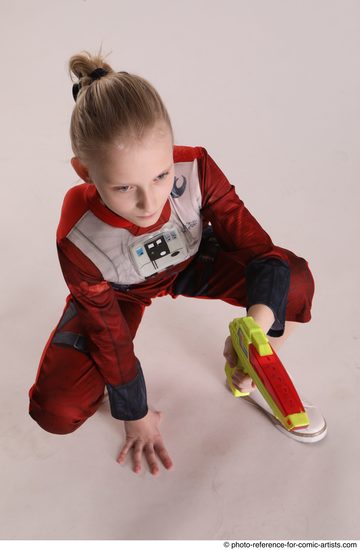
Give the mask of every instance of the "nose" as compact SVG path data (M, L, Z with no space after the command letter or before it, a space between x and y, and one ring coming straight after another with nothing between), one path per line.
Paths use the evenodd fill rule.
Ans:
M148 215L153 214L156 209L155 201L153 195L149 192L151 191L146 191L142 190L139 194L137 198L137 208L138 208L145 214L143 215Z

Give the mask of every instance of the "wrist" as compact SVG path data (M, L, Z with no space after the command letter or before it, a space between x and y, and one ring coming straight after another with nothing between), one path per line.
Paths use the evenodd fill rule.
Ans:
M275 317L272 309L264 304L254 304L248 309L247 314L252 317L257 324L258 324L265 334L269 331L275 320Z
M149 410L147 410L146 414L143 416L139 418L132 420L125 420L123 421L127 424L137 425L135 424L140 424L147 420L149 416Z

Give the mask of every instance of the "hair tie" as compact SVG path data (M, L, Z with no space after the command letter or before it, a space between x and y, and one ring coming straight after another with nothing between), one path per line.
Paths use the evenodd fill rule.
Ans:
M108 71L102 68L96 68L90 75L90 76L92 79L93 80L97 80L104 76L108 74Z
M72 88L72 94L75 101L76 102L78 94L80 90L80 85L77 83L75 83Z
M101 77L106 75L107 73L108 75L108 71L102 68L97 68L89 75L93 82L94 81L100 79ZM72 94L75 101L76 103L77 97L81 88L81 84L79 83L75 83L72 88Z

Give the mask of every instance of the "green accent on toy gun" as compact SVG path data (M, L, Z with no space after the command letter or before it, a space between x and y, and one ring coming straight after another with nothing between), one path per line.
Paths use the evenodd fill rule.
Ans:
M272 410L274 415L288 431L310 425L306 412L302 411L289 415L285 417L259 377L249 360L249 345L252 343L260 356L272 355L274 353L265 334L251 316L246 317L234 319L229 325L230 333L234 349L238 357L238 362L236 366L232 368L226 361L225 370L228 383L232 392L235 397L248 396L249 392L242 393L233 385L232 378L237 368L240 369L252 379Z

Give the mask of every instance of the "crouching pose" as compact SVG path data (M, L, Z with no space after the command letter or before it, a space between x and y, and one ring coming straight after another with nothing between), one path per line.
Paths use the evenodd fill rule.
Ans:
M130 451L135 472L140 472L143 453L152 474L159 473L159 461L169 470L172 460L164 445L159 428L161 413L148 409L143 370L135 354L133 340L145 309L155 297L169 295L221 300L246 309L267 335L276 351L296 324L310 321L314 284L307 262L290 251L274 245L271 239L247 209L225 176L205 148L176 145L168 112L154 87L146 80L136 75L112 70L102 57L84 52L70 59L70 71L78 80L73 86L75 105L71 120L72 166L83 182L69 189L64 199L57 235L57 250L62 271L70 292L62 316L50 336L42 355L35 382L30 391L30 415L43 429L55 434L67 434L77 429L99 408L107 387L112 416L124 422L126 439L118 460L122 464ZM308 405L310 424L298 437L310 441L320 440L326 434L326 423L316 407ZM240 390L255 390L249 378L237 374L233 381ZM225 341L224 355L231 364L235 359L230 338Z

